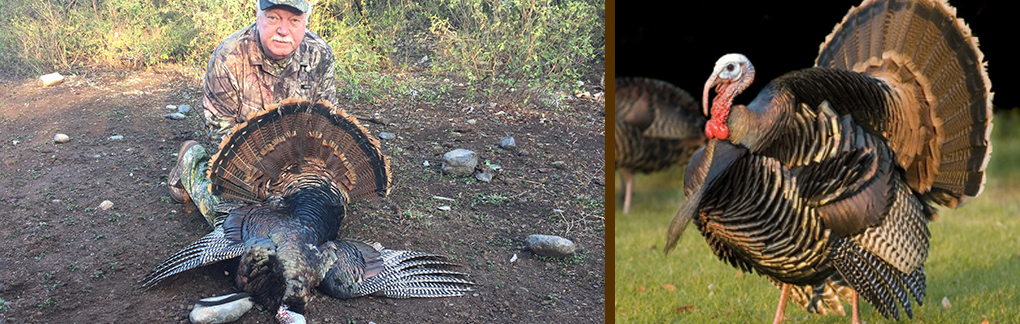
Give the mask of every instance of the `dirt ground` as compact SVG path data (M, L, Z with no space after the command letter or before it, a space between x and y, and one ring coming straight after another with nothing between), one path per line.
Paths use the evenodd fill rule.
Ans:
M318 292L305 313L310 323L590 323L605 322L605 220L604 203L605 119L603 105L591 100L573 100L561 107L505 102L474 102L455 86L451 94L434 103L345 106L374 133L391 132L398 138L383 141L383 151L393 160L394 186L388 198L359 202L348 215L340 236L376 240L387 247L445 254L453 258L478 286L464 297L429 299L395 299L372 297L338 301ZM192 112L185 120L166 119L166 105L201 107L201 80L172 69L140 71L93 72L69 77L63 84L39 89L34 79L0 80L0 323L186 323L191 300L235 292L232 277L237 261L227 261L180 274L149 290L140 290L137 281L165 258L211 230L195 208L171 202L165 177L174 164L176 151L183 141L194 138L209 147L199 113ZM502 167L491 182L439 174L441 155L458 147L477 151L482 162ZM580 249L572 259L541 258L524 249L524 239L531 234L560 235L576 242ZM254 308L237 323L273 323L272 313ZM498 140L507 135L515 137L518 150L501 150ZM599 71L588 82L587 90L598 93ZM58 132L71 136L70 142L55 145L53 138ZM105 199L114 203L112 210L98 208Z

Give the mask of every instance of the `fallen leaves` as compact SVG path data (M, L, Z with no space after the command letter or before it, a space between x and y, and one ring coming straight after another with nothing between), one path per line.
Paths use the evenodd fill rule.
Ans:
M683 306L677 307L674 311L674 312L679 313L685 313L694 310L695 306L693 305L685 305Z
M667 291L671 292L676 290L676 287L674 285L668 284L662 284L663 288Z

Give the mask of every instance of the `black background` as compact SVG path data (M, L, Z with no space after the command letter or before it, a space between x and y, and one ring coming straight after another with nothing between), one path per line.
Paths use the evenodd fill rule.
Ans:
M703 87L717 59L727 53L743 53L756 67L755 83L733 102L740 104L748 104L768 81L785 73L812 66L824 39L843 18L851 7L860 5L861 1L767 1L745 2L721 1L679 1L672 3L616 2L616 76L652 77L668 81L688 91L700 101ZM1020 51L1010 47L1020 40L1020 14L1015 5L1007 1L949 1L957 10L957 18L963 18L979 41L980 49L984 52L994 95L993 104L997 110L1018 109L1020 94L1015 84L1018 70L1016 59Z

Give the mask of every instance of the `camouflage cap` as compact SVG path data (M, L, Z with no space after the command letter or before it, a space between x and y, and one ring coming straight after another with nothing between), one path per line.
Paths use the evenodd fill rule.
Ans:
M303 0L259 0L259 8L262 10L266 10L266 9L275 5L284 5L289 6L295 8L304 13L310 12L311 7L309 1Z

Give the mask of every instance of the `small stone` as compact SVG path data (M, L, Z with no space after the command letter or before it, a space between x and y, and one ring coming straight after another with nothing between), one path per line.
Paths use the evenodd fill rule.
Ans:
M479 173L475 175L475 178L480 181L487 182L492 180L492 174L487 172L482 172L484 173Z
M173 114L168 114L163 117L168 118L176 120L180 120L186 118L186 116L180 113L171 113Z
M510 150L511 149L515 149L516 147L515 141L513 137L512 136L508 136L503 138L502 138L499 143L501 148Z
M55 144L56 143L65 143L69 141L70 139L70 137L68 135L60 133L59 133L55 135L53 140Z
M58 84L64 80L63 76L56 72L44 75L42 75L39 80L38 85L42 87L45 87Z
M21 142L17 140L12 140L12 145L17 145Z
M951 304L947 296L942 299L942 305L944 309L948 309L951 308Z
M188 114L191 110L192 108L188 105L181 105L177 107L178 112L182 114Z
M122 135L114 135L109 137L108 140L112 141L116 141L123 140L124 138L124 136Z
M464 149L455 149L455 150L445 153L443 157L442 171L447 174L462 175L468 175L474 170L478 163L477 153Z
M397 137L392 133L384 132L380 132L378 136L382 139L392 140L390 139L394 139Z
M421 164L425 167L427 167L431 164L427 161L425 161Z
M175 105L166 105L165 108L169 110L175 110L179 108Z
M499 165L495 164L492 164L488 166L495 171L501 170L503 168Z
M451 209L451 207L449 206L444 206L446 205L437 207L437 209L444 211L450 211Z
M108 200L104 200L104 201L100 203L99 208L103 209L104 210L108 210L113 207L113 203L112 202Z
M544 256L560 258L572 256L575 252L576 246L574 243L567 239L557 236L535 234L529 236L526 240L526 247L536 254Z
M511 263L515 262L518 258L516 253L510 258L509 262Z
M476 119L470 119L465 122L468 124L476 124Z

